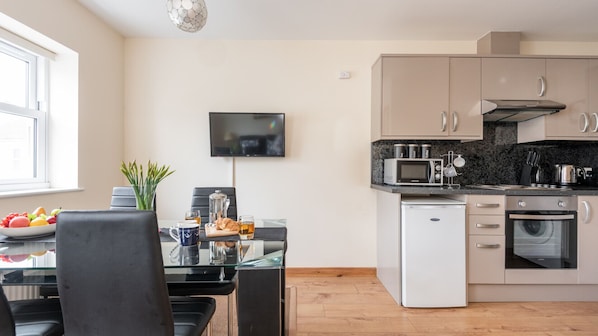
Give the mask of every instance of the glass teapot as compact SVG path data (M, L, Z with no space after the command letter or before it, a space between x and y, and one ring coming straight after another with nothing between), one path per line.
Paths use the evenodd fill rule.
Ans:
M209 223L214 223L220 218L227 218L227 211L230 203L230 199L228 199L227 195L221 192L221 190L215 190L215 192L209 195Z

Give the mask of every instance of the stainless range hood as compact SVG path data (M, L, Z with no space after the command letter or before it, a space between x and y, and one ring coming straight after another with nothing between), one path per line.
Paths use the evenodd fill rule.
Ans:
M549 100L509 100L487 99L482 101L482 108L483 120L486 122L519 122L554 113L566 108L566 105Z

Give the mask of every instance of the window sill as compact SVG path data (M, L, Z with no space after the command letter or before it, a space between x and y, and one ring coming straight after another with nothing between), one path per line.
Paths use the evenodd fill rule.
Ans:
M83 191L83 188L49 188L47 189L35 189L15 191L10 191L0 192L0 198L8 198L19 197L34 196L59 193L72 192Z

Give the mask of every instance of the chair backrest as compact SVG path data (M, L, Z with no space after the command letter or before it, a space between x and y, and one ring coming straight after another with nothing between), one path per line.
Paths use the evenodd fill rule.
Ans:
M235 187L195 187L193 190L191 202L191 210L200 210L201 219L203 224L208 223L209 219L209 195L213 193L218 190L227 195L230 200L230 204L227 212L227 216L232 219L237 220L237 208L236 191Z
M15 325L14 320L8 300L4 292L1 283L0 286L0 335L13 336L15 335Z
M136 210L136 200L134 191L131 186L119 186L117 187L113 187L110 206L110 210Z
M110 210L136 210L136 199L134 191L132 186L118 186L113 188L110 206ZM154 197L153 208L156 209L156 199Z
M56 265L58 290L64 318L65 335L174 335L173 317L164 272L157 220L155 212L138 210L126 211L106 211L63 211L58 218L56 232L56 249L60 251L57 255Z

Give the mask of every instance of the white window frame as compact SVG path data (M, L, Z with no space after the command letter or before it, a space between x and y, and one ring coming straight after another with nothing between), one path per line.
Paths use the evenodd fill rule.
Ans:
M28 92L27 107L22 107L0 102L0 113L5 113L28 117L35 119L35 138L34 177L21 179L3 179L0 176L0 191L10 191L34 189L44 189L50 186L48 179L48 162L47 158L48 144L48 121L47 100L49 89L49 78L48 73L49 63L48 59L26 48L4 40L0 38L0 52L22 60L29 64L29 87Z

